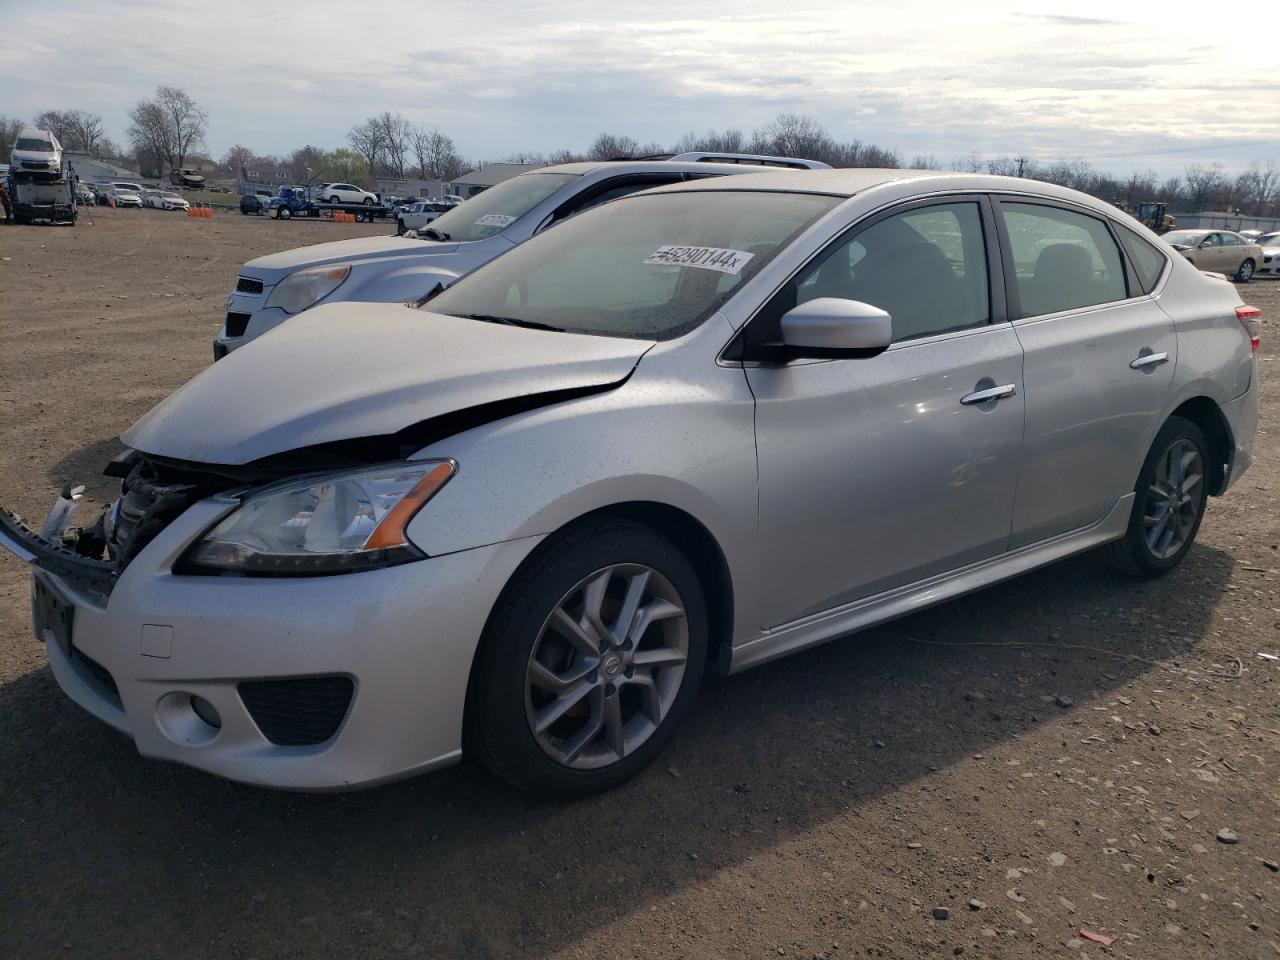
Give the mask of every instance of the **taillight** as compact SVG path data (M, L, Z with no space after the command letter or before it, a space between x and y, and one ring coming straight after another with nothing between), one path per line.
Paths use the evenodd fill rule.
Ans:
M1262 313L1259 308L1247 304L1236 308L1236 316L1249 338L1252 352L1256 352L1260 344Z

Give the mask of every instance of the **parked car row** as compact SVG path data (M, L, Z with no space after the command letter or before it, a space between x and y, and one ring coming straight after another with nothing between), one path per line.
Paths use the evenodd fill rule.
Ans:
M471 754L523 791L570 798L618 786L653 762L691 711L705 670L738 672L1098 547L1124 576L1153 579L1174 570L1193 547L1208 497L1224 495L1249 467L1257 424L1259 316L1224 278L1200 271L1201 239L1175 248L1114 207L1064 187L1014 178L909 170L846 169L768 158L800 169L763 172L747 157L552 166L511 179L436 217L422 236L347 240L254 259L240 273L220 343L239 348L155 407L121 436L128 449L106 472L121 479L121 496L87 526L70 528L71 493L58 500L39 533L0 511L0 542L35 567L33 617L58 683L71 699L132 738L140 752L245 782L295 789L346 789L438 769Z

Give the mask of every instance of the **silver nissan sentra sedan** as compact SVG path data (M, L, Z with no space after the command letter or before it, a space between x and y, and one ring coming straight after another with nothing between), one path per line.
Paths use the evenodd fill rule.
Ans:
M82 532L68 533L69 490L37 533L6 513L0 540L34 566L34 623L61 688L86 709L133 738L140 752L247 782L296 789L344 789L433 770L472 752L510 782L535 793L566 798L616 786L652 762L690 710L705 668L740 671L1096 547L1126 575L1154 578L1174 568L1192 547L1208 495L1222 495L1248 465L1257 419L1255 358L1261 318L1224 279L1202 274L1121 211L1076 192L1026 180L888 169L744 175L659 189L615 201L554 227L415 308L358 302L316 308L305 323L283 325L199 375L123 434L130 451L106 469L123 480L120 498Z

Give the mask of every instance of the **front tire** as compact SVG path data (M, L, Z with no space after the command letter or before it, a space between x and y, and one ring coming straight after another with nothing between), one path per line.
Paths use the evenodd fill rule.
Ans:
M1246 259L1240 266L1234 276L1235 281L1239 283L1249 283L1252 279L1255 269L1255 262L1251 259Z
M466 746L494 772L523 791L546 798L570 799L618 787L646 767L664 748L692 707L706 662L708 635L706 606L698 576L687 558L672 542L649 528L624 520L602 520L577 527L543 544L507 585L488 621L473 667L465 725Z
M397 219L397 235L402 236L406 233L406 227L404 221L401 219Z
M342 202L341 198L335 195L329 198L329 202L332 204L337 204Z
M1200 428L1193 421L1172 416L1161 429L1152 445L1138 478L1130 521L1124 537L1104 548L1106 558L1113 567L1130 576L1141 578L1156 578L1173 570L1191 548L1203 517L1208 491L1208 445Z

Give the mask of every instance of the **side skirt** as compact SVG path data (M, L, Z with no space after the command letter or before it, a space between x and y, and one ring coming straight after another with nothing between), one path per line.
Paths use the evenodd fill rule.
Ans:
M1090 526L922 581L904 586L778 627L733 648L729 654L728 673L734 673L924 609L1120 538L1127 528L1136 494L1131 493L1117 500L1103 518Z

